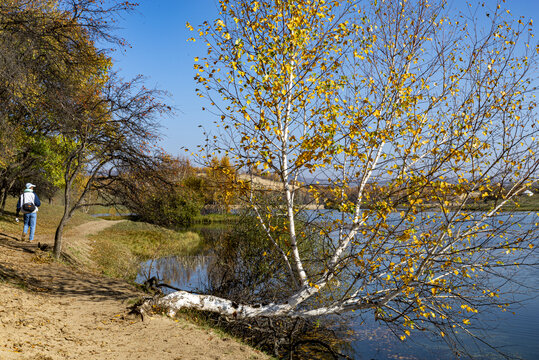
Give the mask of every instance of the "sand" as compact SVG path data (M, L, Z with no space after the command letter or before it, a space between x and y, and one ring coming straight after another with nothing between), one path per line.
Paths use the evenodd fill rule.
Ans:
M268 359L266 355L235 340L217 334L212 330L199 327L185 319L171 319L162 315L154 315L141 320L140 316L129 314L128 308L138 298L146 296L127 283L87 271L87 266L77 266L51 261L49 253L39 250L36 243L21 242L12 234L0 233L0 359L54 360L59 359L236 359ZM84 224L66 234L64 246L83 250L88 247L86 237L114 223L103 220ZM37 236L35 240L52 246L52 240Z

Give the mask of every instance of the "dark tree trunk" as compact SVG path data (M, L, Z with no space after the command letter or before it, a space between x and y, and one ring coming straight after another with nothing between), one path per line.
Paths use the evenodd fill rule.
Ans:
M0 214L4 214L5 212L5 206L4 201L2 201L2 205L0 207ZM5 189L1 188L0 191L0 198L4 199L4 194L8 192Z
M53 254L55 259L59 259L62 249L62 241L63 229L65 225L71 216L70 205L70 189L71 183L67 182L65 186L64 195L64 213L56 230L55 235Z
M4 189L2 196L1 213L4 213L5 211L6 202L8 193L8 189Z
M1 204L0 213L5 213L5 207L8 194L12 187L15 182L14 178L9 184L8 184L6 180L4 180L3 186L3 190L0 200L1 198Z
M60 222L56 230L55 235L54 248L53 250L54 258L58 260L61 254L62 241L63 229L64 226L66 221L64 216Z

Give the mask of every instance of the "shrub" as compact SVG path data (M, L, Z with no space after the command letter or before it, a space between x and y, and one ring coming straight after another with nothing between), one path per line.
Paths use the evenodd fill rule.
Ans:
M164 226L171 227L187 226L191 224L194 218L199 215L203 204L199 199L198 196L188 189L175 188L171 191L152 193L146 200L142 200L138 207L137 215L144 221Z

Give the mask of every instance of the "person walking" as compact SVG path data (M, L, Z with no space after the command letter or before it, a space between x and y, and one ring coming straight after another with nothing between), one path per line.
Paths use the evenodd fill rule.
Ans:
M34 237L37 219L37 214L38 208L41 204L39 197L34 192L35 184L27 183L23 192L19 198L16 209L16 219L18 222L18 217L21 209L23 213L24 222L24 226L21 238L22 241L25 241L26 235L29 229L30 229L28 241L33 241Z

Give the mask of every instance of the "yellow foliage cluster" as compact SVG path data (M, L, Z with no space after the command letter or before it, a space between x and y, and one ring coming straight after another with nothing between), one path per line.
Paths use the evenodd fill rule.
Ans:
M539 163L537 158L539 123L532 114L536 106L528 74L538 55L525 46L526 23L510 25L500 8L489 19L492 26L476 34L441 5L418 1L373 1L363 8L350 1L273 1L221 0L221 17L197 30L208 47L207 56L195 60L200 96L207 96L221 111L220 123L228 139L215 147L226 152L239 169L270 171L278 176L283 186L270 200L245 186L242 196L251 205L272 246L277 248L290 272L293 283L319 295L321 303L339 298L355 303L349 308L376 308L377 318L404 326L403 340L423 322L469 325L463 314L478 311L470 294L492 298L498 294L480 282L485 270L506 264L506 257L533 248L531 230L515 231L518 219L507 218L500 212L524 190L537 184ZM339 215L313 224L313 231L295 230L305 224L297 196L306 194L318 205L330 196ZM305 265L301 243L321 238L320 265ZM348 289L333 289L334 280L350 285ZM321 180L323 185L306 181L309 176ZM480 212L471 212L471 205L483 206ZM276 222L277 214L285 221ZM514 55L523 48L522 56Z

